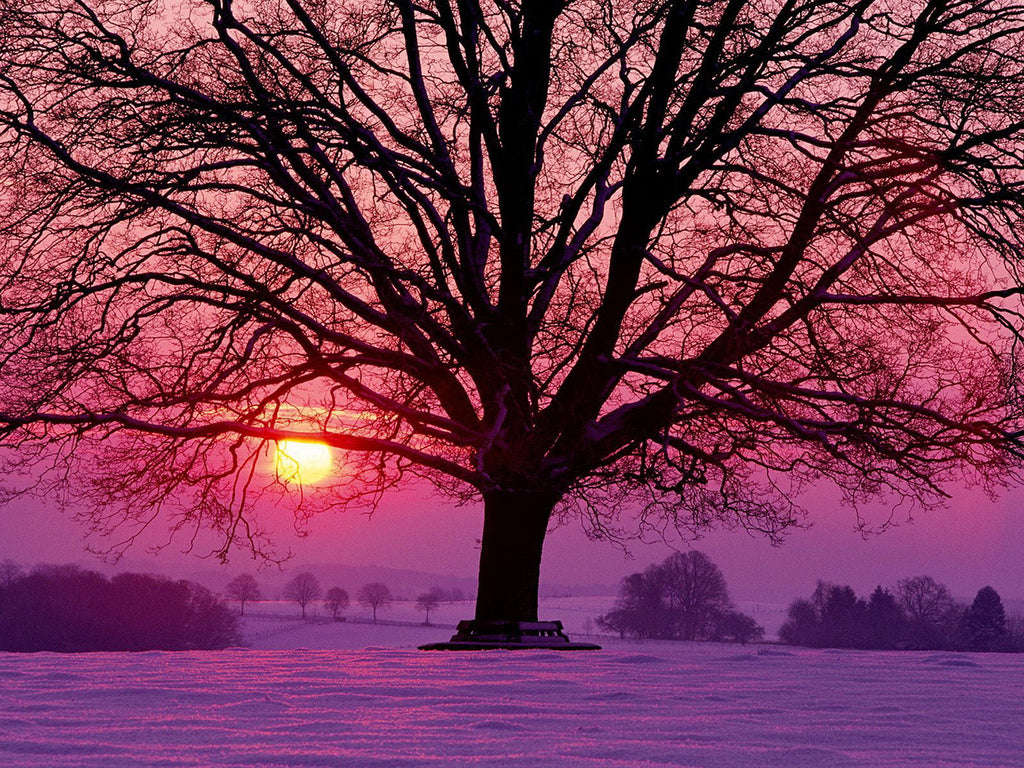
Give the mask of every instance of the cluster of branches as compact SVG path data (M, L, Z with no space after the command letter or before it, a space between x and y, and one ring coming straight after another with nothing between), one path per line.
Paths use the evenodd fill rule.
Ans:
M614 534L614 499L626 498L648 518L686 529L725 519L779 535L798 513L776 477L835 479L853 502L886 491L927 502L951 471L996 481L1012 472L1005 453L1021 430L1018 363L1024 102L1024 5L1010 0L744 0L365 2L186 0L0 0L0 434L21 462L48 457L52 483L73 483L98 529L146 522L176 499L178 527L213 525L229 545L265 534L244 511L267 441L312 438L348 452L348 476L323 503L371 501L413 470L460 499L542 486L565 513L578 510L595 535Z
M761 639L765 632L754 620L738 611L730 601L724 577L719 569L704 553L694 550L672 555L660 564L653 564L644 571L624 578L616 605L608 614L598 617L596 625L626 637L677 640L728 640L744 643Z
M780 629L780 640L794 645L878 649L932 649L1024 652L1024 617L1007 617L998 593L990 586L981 588L970 606L955 602L946 587L926 575L899 580L894 593L878 585L867 600L857 597L852 588L819 582L811 600L795 600L789 607L787 620Z
M198 584L133 573L121 573L109 579L97 573L70 566L41 566L26 574L7 566L0 584L0 650L20 652L49 651L63 652L172 650L208 650L240 645L242 640L238 617L208 590Z

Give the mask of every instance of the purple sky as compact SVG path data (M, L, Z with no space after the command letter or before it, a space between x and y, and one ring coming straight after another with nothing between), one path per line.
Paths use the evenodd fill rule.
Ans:
M947 509L920 513L913 524L905 524L864 541L854 529L852 512L837 508L825 492L805 502L812 510L813 528L793 533L781 547L773 548L764 540L741 531L712 532L695 544L723 568L734 599L783 602L811 593L818 578L851 585L862 595L879 583L889 587L902 577L927 574L948 585L956 596L970 599L980 587L990 584L1005 598L1024 599L1024 517L1020 513L1021 491L1008 491L994 504L975 492L958 493ZM311 562L386 566L465 576L475 575L482 516L478 508L454 509L427 495L408 493L390 497L372 520L362 515L326 515L313 522L309 538L296 538L283 512L277 526L281 548L294 551L289 570ZM663 545L633 544L630 559L608 544L588 541L574 525L551 533L546 546L541 580L548 584L616 584L624 576L666 556L671 551ZM79 562L87 566L98 561L83 550L81 528L30 502L17 502L0 510L0 559L11 558L27 566L39 562ZM127 555L135 563L149 560L154 570L181 560L179 543L152 560L140 546ZM239 553L231 569L252 570L252 562Z

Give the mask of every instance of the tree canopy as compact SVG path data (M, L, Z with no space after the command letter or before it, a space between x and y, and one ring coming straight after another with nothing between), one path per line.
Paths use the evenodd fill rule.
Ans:
M283 596L300 606L302 618L306 619L306 607L321 597L322 592L319 581L312 573L304 571L296 574L284 585Z
M241 574L229 582L225 588L225 594L230 598L238 601L240 608L240 615L244 615L244 607L247 602L252 602L262 600L262 595L255 577L250 574Z
M729 636L741 643L763 636L763 630L749 617L736 610L729 597L725 579L720 569L703 552L692 550L673 554L659 564L653 564L642 572L632 574L623 580L614 608L596 620L599 626L629 637L690 640L720 640Z
M1007 0L754 0L330 2L315 0L0 0L0 437L43 492L89 506L95 528L138 531L160 510L175 529L215 528L223 556L237 543L263 548L267 534L250 503L255 492L275 493L307 511L374 501L413 474L460 501L483 498L485 510L478 617L534 619L541 544L553 519L578 518L597 537L736 524L777 536L800 518L793 491L827 476L853 505L881 494L926 503L941 497L950 478L995 482L1016 477L1021 417L1018 364L1024 102L1024 4ZM297 491L265 467L268 446L283 440L318 441L344 453L344 477Z
M374 624L377 622L377 615L378 609L389 607L393 601L393 597L389 587L381 582L374 582L363 585L359 590L357 598L360 604L371 609Z

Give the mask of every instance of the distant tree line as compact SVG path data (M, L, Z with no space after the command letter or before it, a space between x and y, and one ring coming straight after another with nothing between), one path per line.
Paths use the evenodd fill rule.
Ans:
M719 568L701 551L675 553L659 564L653 564L642 572L632 574L623 580L618 598L611 612L597 618L597 625L603 629L619 633L623 637L642 639L733 641L744 643L764 638L764 630L750 617L738 611L729 598L725 579Z
M321 599L324 607L334 621L346 621L340 614L350 606L351 601L348 591L335 585L324 592L318 579L313 573L305 571L295 574L284 586L282 595L285 599L298 605L303 619L307 619L307 609ZM227 597L239 604L239 615L244 615L246 603L262 601L263 596L255 577L250 574L242 574L231 580L226 586L224 592ZM425 614L425 624L429 625L431 612L437 609L441 604L460 602L466 599L464 593L458 588L445 589L435 585L428 591L419 595L416 601L416 607ZM388 586L379 582L364 584L355 595L359 604L370 609L375 623L378 611L386 609L396 600ZM2 563L0 564L0 581L3 577Z
M819 582L810 599L798 599L789 606L787 620L780 629L780 641L794 645L843 648L993 651L1024 652L1024 624L1019 617L1007 617L1000 596L990 585L980 589L970 606L956 602L946 587L926 575L899 580L894 591L878 586L867 599L859 598L851 587Z
M18 652L49 651L64 652L222 649L242 642L239 618L225 604L204 587L192 582L134 573L121 573L111 578L74 566L40 566L28 573L13 570L8 563L0 584L0 650Z

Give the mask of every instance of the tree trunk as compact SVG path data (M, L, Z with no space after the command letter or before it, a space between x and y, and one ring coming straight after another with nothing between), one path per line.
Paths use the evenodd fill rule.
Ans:
M484 494L484 521L475 619L479 621L538 621L537 611L540 568L543 544L552 510L559 497L547 491L492 491Z

